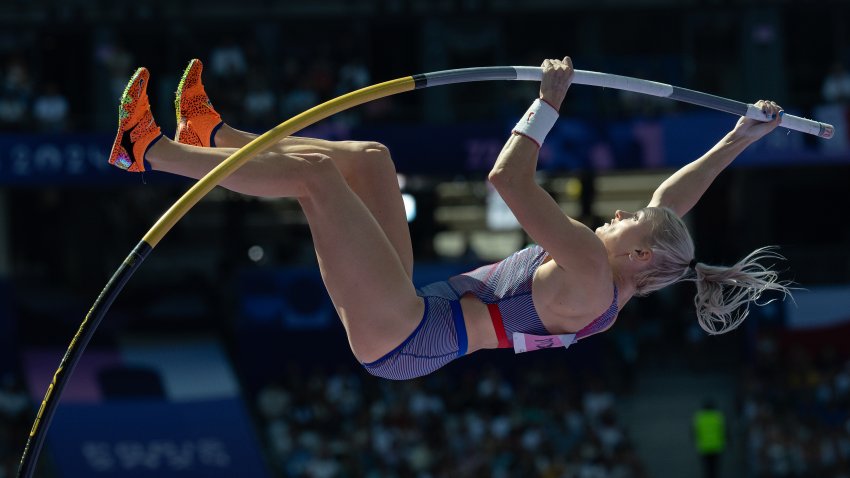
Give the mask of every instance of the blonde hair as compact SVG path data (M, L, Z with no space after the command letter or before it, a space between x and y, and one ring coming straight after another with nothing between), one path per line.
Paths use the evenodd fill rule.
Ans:
M677 282L684 281L695 282L697 291L694 301L699 324L703 330L712 335L721 334L737 328L749 314L749 304L766 305L758 302L764 292L771 290L781 292L785 296L790 295L789 282L779 282L777 272L759 262L766 259L784 260L773 246L763 247L754 251L732 266L716 266L700 263L690 266L695 256L693 241L685 224L671 209L663 207L647 207L640 211L651 226L647 245L654 252L649 268L635 275L636 295L643 296Z

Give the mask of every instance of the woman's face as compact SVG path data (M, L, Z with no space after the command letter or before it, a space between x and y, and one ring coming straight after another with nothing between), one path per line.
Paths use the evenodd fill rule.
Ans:
M647 250L646 240L650 232L650 226L643 209L633 213L628 211L617 210L612 220L595 230L595 234L600 238L608 251L617 255L624 253L630 253L636 250Z

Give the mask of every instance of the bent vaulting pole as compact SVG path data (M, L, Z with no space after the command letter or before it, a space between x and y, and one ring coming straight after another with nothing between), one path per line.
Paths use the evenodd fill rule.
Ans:
M51 421L61 397L63 390L88 343L111 305L126 283L152 250L171 229L197 202L223 180L258 154L266 150L283 138L334 114L364 103L415 89L468 82L503 80L541 81L543 71L538 67L509 67L483 67L441 71L410 76L374 85L343 95L312 108L278 125L235 152L194 185L170 208L160 218L127 257L109 281L82 322L60 363L48 388L33 424L16 476L29 478L33 474ZM763 121L769 120L759 109L752 105L704 93L646 80L576 69L573 84L589 85L629 91L681 101ZM780 126L830 139L834 131L831 125L785 114Z
M753 105L701 92L673 86L668 84L629 77L590 71L576 70L572 84L594 86L622 90L684 102L762 121L770 121L759 109ZM417 88L476 81L503 80L540 81L542 77L541 67L508 66L510 67L484 67L441 71L414 76ZM780 126L790 129L830 139L835 131L832 125L808 119L786 114L781 121Z

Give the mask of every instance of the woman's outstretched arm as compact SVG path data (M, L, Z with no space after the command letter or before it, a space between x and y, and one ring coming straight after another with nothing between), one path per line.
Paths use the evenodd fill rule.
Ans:
M680 217L687 213L699 200L714 180L746 147L755 142L778 126L783 112L780 106L771 101L761 100L755 104L768 114L775 118L768 123L741 117L733 130L728 133L713 147L701 157L681 168L662 183L654 193L649 206L661 206L670 208Z
M571 61L568 57L563 60L546 60L543 64L543 77L540 89L540 103L535 102L508 139L489 175L489 179L514 214L525 231L552 256L559 266L583 269L599 269L597 262L607 261L603 245L587 227L565 215L556 202L535 180L538 153L542 138L534 125L524 130L526 126L547 116L553 123L573 77L573 69Z

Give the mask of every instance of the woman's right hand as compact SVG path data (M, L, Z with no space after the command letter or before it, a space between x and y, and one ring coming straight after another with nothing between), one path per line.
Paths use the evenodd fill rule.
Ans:
M745 117L741 117L733 129L732 133L738 137L744 138L749 141L754 142L761 138L776 128L781 121L784 111L777 103L767 100L760 100L754 105L762 110L765 115L773 119L766 122L752 119Z
M572 82L574 74L573 66L570 57L566 56L563 60L547 59L542 64L543 77L540 86L540 99L548 103L559 111L567 91Z

